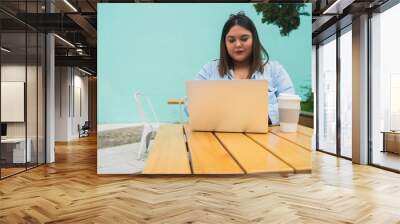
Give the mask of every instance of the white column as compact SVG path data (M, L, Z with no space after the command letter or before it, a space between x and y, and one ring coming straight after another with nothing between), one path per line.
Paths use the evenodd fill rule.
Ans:
M47 97L46 101L47 105L46 112L47 117L46 118L46 141L47 145L46 152L46 163L51 163L55 161L55 147L54 143L55 127L55 68L55 55L54 50L55 46L54 41L54 34L47 34L46 39L47 50L46 54L47 66L47 71L46 82L47 88L46 97Z
M55 47L54 34L50 33L46 35L46 97L46 163L50 163L55 162L55 146L54 142L55 128ZM46 1L47 12L54 12L54 6L50 1Z
M368 15L364 14L357 18L353 19L352 28L352 69L353 76L352 83L352 92L353 96L352 107L352 162L360 164L367 164L368 160L368 60L367 62L368 54Z
M316 77L317 73L316 68L316 62L317 64L316 57L317 49L315 45L312 45L312 67L311 84L314 101L313 109L314 113L313 118L313 127L312 146L311 146L313 150L316 150L316 131L318 123L317 125L316 121L316 110L317 112L316 103L316 93L317 95L316 88Z

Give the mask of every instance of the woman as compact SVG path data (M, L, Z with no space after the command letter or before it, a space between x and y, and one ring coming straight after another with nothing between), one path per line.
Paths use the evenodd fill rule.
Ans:
M283 67L277 62L269 61L268 53L263 47L259 39L255 24L242 12L230 16L223 28L220 43L220 59L212 61L204 66L198 74L197 80L215 80L224 79L224 80L243 79L268 80L269 86L268 92L269 98L269 123L275 124L279 124L279 118L277 97L282 93L294 94L294 90L292 82L289 76Z

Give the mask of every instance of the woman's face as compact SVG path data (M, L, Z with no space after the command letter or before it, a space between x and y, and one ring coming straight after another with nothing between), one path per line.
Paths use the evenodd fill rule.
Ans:
M229 56L236 62L246 62L250 57L252 53L253 38L251 32L243 27L238 25L234 25L229 31L226 36L225 39L225 43Z

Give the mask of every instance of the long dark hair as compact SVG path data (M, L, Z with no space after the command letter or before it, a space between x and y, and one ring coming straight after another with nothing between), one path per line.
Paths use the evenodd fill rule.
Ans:
M236 14L231 14L229 18L226 22L223 28L220 43L220 59L218 68L220 76L223 77L229 70L233 68L234 65L233 60L229 55L227 51L225 40L227 34L234 25L238 25L248 30L252 33L253 44L252 45L252 53L250 57L250 71L249 76L256 71L263 72L264 70L264 65L268 62L269 58L268 53L262 45L259 39L257 31L255 26L251 19L244 14L244 12L240 12ZM264 64L262 54L264 54L266 61Z

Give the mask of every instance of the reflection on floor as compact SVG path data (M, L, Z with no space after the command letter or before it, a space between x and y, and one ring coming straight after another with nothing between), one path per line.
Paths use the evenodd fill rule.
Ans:
M386 167L400 171L400 155L395 153L387 152L375 151L373 155L373 164L374 164Z
M29 169L37 166L37 164L35 163L27 163L26 165L24 164L18 163L20 164L11 164L13 163L6 164L2 163L4 164L1 164L1 178L4 178L11 175L16 174L20 172L25 171L26 169L30 170Z
M342 147L341 150L341 155L348 158L352 158L352 148L350 147L351 148L347 147Z
M3 178L17 173L25 170L25 167L21 168L1 168L1 178Z

